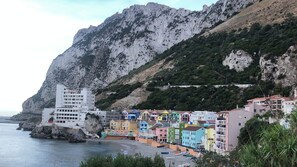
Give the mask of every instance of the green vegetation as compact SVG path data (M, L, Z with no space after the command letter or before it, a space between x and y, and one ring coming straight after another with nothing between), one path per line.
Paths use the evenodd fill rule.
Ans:
M238 104L241 108L248 99L276 94L286 96L290 96L291 87L284 87L280 84L274 84L273 81L261 81L261 72L259 64L260 57L266 55L265 58L275 61L275 57L281 56L291 46L297 43L297 18L291 17L286 22L279 24L262 26L259 24L255 24L248 30L247 28L227 33L225 32L212 34L207 37L201 36L196 36L186 41L179 43L163 53L157 58L168 58L173 59L176 63L173 69L161 71L155 76L147 87L147 90L152 92L147 101L140 104L134 107L142 109L146 108L184 110L210 110L217 111L235 108ZM241 49L251 54L253 58L252 64L242 72L237 72L222 65L222 62L231 51ZM174 88L161 91L155 87L169 84L174 85L209 85L205 87L184 89L182 88ZM244 89L240 89L232 86L228 87L214 88L210 85L224 84L234 84L232 83L245 84L255 84L255 86Z
M254 167L269 167L292 166L297 166L297 111L293 111L289 118L290 124L290 128L286 129L277 123L272 124L268 124L267 120L269 116L271 116L270 112L262 116L258 115L248 121L242 129L241 129L239 137L239 144L236 149L232 151L229 155L223 156L219 155L214 152L208 152L201 158L196 161L197 166L202 167L221 166Z
M252 83L256 84L259 80L261 76L259 65L259 57L267 54L267 59L272 59L275 57L281 56L290 46L297 43L297 18L292 18L281 24L261 26L260 24L255 24L248 30L247 28L237 31L217 33L212 34L207 37L201 36L196 36L184 42L179 43L159 56L164 57L172 56L176 62L175 68L169 71L163 72L154 77L155 84L161 86L169 84L174 85L181 85L185 84L190 85L212 85L217 84L246 83ZM232 50L237 50L239 49L243 50L253 55L253 63L246 69L242 72L237 72L234 70L229 70L228 67L223 66L222 63L226 56L230 54Z
M264 131L268 129L270 125L266 119L258 117L253 117L253 118L246 122L245 126L240 130L240 134L238 137L238 139L239 145L243 145L252 143L253 144L258 143L260 138L261 138Z
M146 108L155 109L161 109L184 110L207 110L216 111L227 110L236 108L237 105L241 107L245 104L247 100L257 97L261 97L265 95L269 95L273 94L277 91L279 91L278 93L284 96L288 96L289 94L288 88L275 89L275 84L271 82L259 82L259 84L245 89L241 89L235 86L230 86L226 87L216 88L212 86L204 86L197 88L192 87L190 88L170 88L164 91L158 89L154 89L153 93L148 97L147 101L140 104L134 107L138 109L148 109Z
M162 109L185 110L210 110L217 111L231 109L237 106L242 107L248 99L276 94L285 96L289 96L292 87L284 87L280 84L276 84L272 81L261 81L261 70L259 64L259 59L262 56L273 61L278 57L285 53L290 46L297 44L297 18L290 16L285 23L279 24L262 26L258 24L254 24L250 29L240 29L229 33L225 32L212 34L207 37L197 35L190 39L182 42L174 46L170 49L159 55L151 62L131 72L124 78L128 78L135 74L152 66L160 60L165 59L167 63L172 60L175 62L174 68L161 71L155 75L147 86L146 90L152 92L146 101L134 107L140 109ZM234 50L240 50L244 50L253 56L253 61L251 65L242 72L237 72L222 65L222 61ZM97 102L97 106L102 109L110 107L116 100L124 97L129 94L134 90L133 86L125 85L118 85L105 89L105 91L114 92L108 97ZM180 88L173 88L162 91L156 87L161 86L168 85L168 83L172 85L208 85L198 88L190 88L186 89ZM230 85L235 84L252 84L256 85L245 89L240 89L234 86L215 88L211 85L226 84Z
M117 100L125 97L129 95L133 91L138 88L142 86L142 84L140 83L135 83L137 84L128 85L130 84L122 85L118 85L112 86L103 90L100 90L96 93L99 94L105 91L111 92L110 93L110 95L106 98L100 100L96 102L96 107L100 108L101 109L105 109L109 107Z
M82 162L81 163L80 167L165 167L165 163L163 158L158 155L155 155L154 159L147 157L143 157L143 156L139 154L135 154L134 156L128 155L119 154L114 158L111 156L99 156L87 159L86 161Z
M241 162L244 166L249 166L253 167L260 166L270 167L287 166L297 166L297 137L296 133L292 133L292 129L285 129L276 123L275 125L273 125L267 130L263 132L262 136L257 143L253 144L253 143L243 146L239 153Z

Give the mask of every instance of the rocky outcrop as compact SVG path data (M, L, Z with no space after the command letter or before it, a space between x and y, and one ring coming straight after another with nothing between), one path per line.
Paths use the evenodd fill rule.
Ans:
M84 122L84 126L83 131L80 127L74 128L63 127L55 125L49 126L36 126L32 131L30 135L34 138L53 139L63 140L67 140L74 143L79 142L85 142L87 138L91 137L95 137L98 132L102 130L102 126L100 123L100 117L93 114L87 114L86 119Z
M87 114L86 117L85 123L85 127L86 131L87 131L92 134L96 134L103 129L103 128L100 122L100 117L93 114Z
M33 130L30 134L33 138L52 139L63 140L67 140L70 142L85 142L86 136L82 130L80 129L74 129L63 127L61 127L53 125L54 126L38 126L35 128Z
M37 94L23 102L23 112L41 113L42 108L53 106L56 84L61 83L72 89L76 89L80 87L89 87L93 90L105 87L110 83L119 78L127 74L131 71L150 61L157 55L163 52L175 44L192 37L197 34L222 22L237 13L241 9L259 0L219 0L217 3L209 7L205 6L202 11L191 11L183 9L175 9L154 3L149 3L146 5L135 5L123 10L123 13L117 13L107 19L100 25L96 27L92 26L86 29L82 29L75 35L72 46L63 53L54 59L46 75L46 79Z
M227 56L226 57L224 61L223 60L223 65L229 67L229 69L235 69L237 72L244 71L245 68L249 67L253 60L251 55L246 52L242 50L234 50Z
M52 128L54 127L50 126L38 126L34 128L30 134L31 137L35 138L50 139L52 138Z
M14 115L14 116L10 118L10 120L15 121L16 121L20 122L18 127L17 130L32 131L36 126L37 125L41 122L41 115L39 114L23 113L25 114L20 114Z
M297 82L297 45L294 45L289 48L286 52L286 53L279 57L270 55L265 55L260 58L260 64L262 76L261 80L270 80L275 82L276 83L280 83L284 86L291 86L296 84Z

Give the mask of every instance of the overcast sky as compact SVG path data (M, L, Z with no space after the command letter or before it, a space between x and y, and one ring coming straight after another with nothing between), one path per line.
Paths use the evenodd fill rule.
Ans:
M4 0L0 2L0 52L1 56L0 67L0 73L1 79L0 84L1 88L0 103L0 115L12 115L21 112L23 101L35 94L39 90L45 78L47 70L55 57L62 53L71 46L73 37L79 29L89 27L91 24L96 26L103 22L106 18L117 12L121 12L123 9L135 4L146 4L149 2L155 2L176 8L183 8L191 10L201 10L204 4L210 5L218 0L124 0Z

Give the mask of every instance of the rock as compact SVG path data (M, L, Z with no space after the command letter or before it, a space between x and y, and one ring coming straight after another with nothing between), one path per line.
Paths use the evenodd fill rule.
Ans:
M22 128L24 131L31 131L36 127L36 123L32 122L29 122L27 121L23 123Z
M100 117L93 114L87 114L86 117L85 124L85 128L88 132L92 134L96 134L102 130L103 128L100 122Z
M288 50L283 55L279 57L270 55L265 55L260 58L260 62L259 62L261 69L262 77L261 79L266 81L267 80L271 80L275 82L275 83L279 83L283 86L288 86L295 85L297 80L297 45L295 45L288 48Z
M96 27L92 26L86 29L79 30L75 36L73 41L73 45L63 53L55 58L47 71L46 78L37 94L26 100L23 104L23 113L41 113L42 109L53 105L54 101L56 84L61 83L72 89L77 89L80 87L89 87L95 91L106 86L110 83L123 76L128 74L131 70L136 69L148 62L154 59L156 55L160 54L174 45L218 24L224 21L240 11L243 8L259 0L220 0L216 3L208 7L205 6L202 11L191 11L183 9L176 9L154 3L149 3L146 5L134 5L106 19L103 23Z
M244 71L245 68L249 67L253 60L251 55L246 52L242 50L234 50L227 56L226 57L224 61L223 60L223 65L229 67L229 69L234 69L238 72Z
M52 127L50 126L38 126L34 128L30 134L31 137L34 138L50 139L52 138L51 134L52 130Z
M22 130L22 127L23 123L19 123L19 127L15 130Z
M29 135L33 138L50 139L63 140L67 140L72 143L85 142L86 136L82 130L80 129L73 129L64 127L60 127L55 125L51 126L36 126Z

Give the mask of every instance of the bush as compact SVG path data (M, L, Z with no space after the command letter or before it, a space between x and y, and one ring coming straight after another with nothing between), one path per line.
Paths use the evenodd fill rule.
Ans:
M119 154L114 158L111 156L101 156L93 157L88 159L83 162L81 162L80 167L165 167L165 163L163 158L161 156L157 155L155 155L154 159L153 159L149 157L145 157L139 154L135 154L134 156L128 155Z

